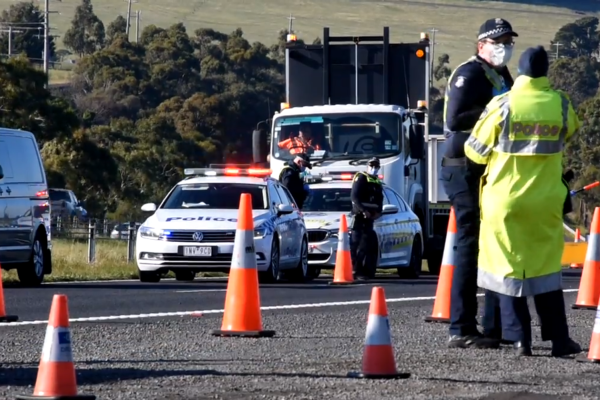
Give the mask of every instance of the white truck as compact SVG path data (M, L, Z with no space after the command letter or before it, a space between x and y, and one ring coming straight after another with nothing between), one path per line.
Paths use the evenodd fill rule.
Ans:
M424 234L425 252L430 273L439 274L450 209L450 205L438 178L444 143L442 131L436 135L430 134L428 112L430 84L430 45L428 36L422 32L420 41L416 43L390 43L389 27L384 27L383 36L357 36L331 37L326 26L321 45L300 45L293 34L288 35L286 50L286 101L272 119L259 123L253 134L253 162L271 168L273 177L278 178L284 163L292 159L296 151L289 143L302 131L311 131L313 150L310 154L312 165L311 175L353 173L366 169L366 161L376 155L381 161L381 179L403 197L420 219Z

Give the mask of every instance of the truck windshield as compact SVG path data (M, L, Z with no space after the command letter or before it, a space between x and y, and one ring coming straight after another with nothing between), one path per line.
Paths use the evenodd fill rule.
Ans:
M286 161L292 159L296 153L305 153L316 156L311 158L325 158L331 160L340 159L370 158L374 156L385 157L399 154L403 142L399 141L401 126L400 115L393 113L372 113L305 115L299 116L279 117L275 120L272 141L272 157Z
M317 188L313 186L311 191L304 203L302 211L305 212L348 212L352 210L351 193L351 188Z

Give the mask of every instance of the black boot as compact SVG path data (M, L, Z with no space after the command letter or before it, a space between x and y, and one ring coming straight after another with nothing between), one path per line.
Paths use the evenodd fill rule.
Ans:
M498 349L500 345L500 341L496 339L490 338L485 337L479 333L471 335L454 335L450 336L448 343L448 348L466 348L489 349Z
M582 351L581 346L570 338L565 339L567 340L559 341L553 341L552 344L552 353L551 353L553 357L561 357L565 356L579 353Z
M530 342L522 341L517 341L519 342L514 342L513 346L516 351L517 356L532 356L532 351L531 344Z

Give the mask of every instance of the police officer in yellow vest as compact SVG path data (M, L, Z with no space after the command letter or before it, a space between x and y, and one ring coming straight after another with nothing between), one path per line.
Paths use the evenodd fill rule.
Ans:
M378 252L377 240L373 222L381 216L383 204L383 189L378 177L380 166L380 160L376 157L372 157L367 164L367 171L357 173L354 178L351 191L352 211L353 219L351 237L351 255L354 273L357 280L365 280L375 276Z
M531 355L531 319L526 297L533 295L542 330L542 340L552 340L552 355L557 357L580 352L581 347L569 337L562 288L561 260L564 246L563 225L563 207L569 191L562 179L563 148L581 124L566 94L551 89L547 75L549 63L547 53L542 46L525 50L519 62L519 76L510 92L496 97L489 103L465 145L465 154L471 161L487 167L482 179L480 251L478 262L478 286L499 293L504 338L514 341L518 355Z
M446 193L454 209L457 221L457 240L454 254L455 268L452 285L449 347L498 348L501 338L500 316L497 297L492 293L486 293L484 316L482 321L483 335L478 331L476 318L477 312L477 263L479 228L479 202L478 198L479 180L485 168L471 162L465 157L464 144L488 102L495 96L508 91L514 82L506 66L511 58L516 33L509 22L501 18L489 19L480 27L477 46L477 54L455 69L448 82L444 107L444 120L445 148L440 177Z

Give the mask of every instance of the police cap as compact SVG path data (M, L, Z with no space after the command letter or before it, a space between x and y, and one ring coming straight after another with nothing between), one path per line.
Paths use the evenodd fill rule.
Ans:
M504 35L508 34L514 37L518 37L518 35L513 29L511 24L507 21L501 18L494 18L486 21L482 24L479 31L478 40L479 41L486 39L496 39Z
M376 167L379 168L380 166L380 160L376 157L372 157L367 163L368 166Z

